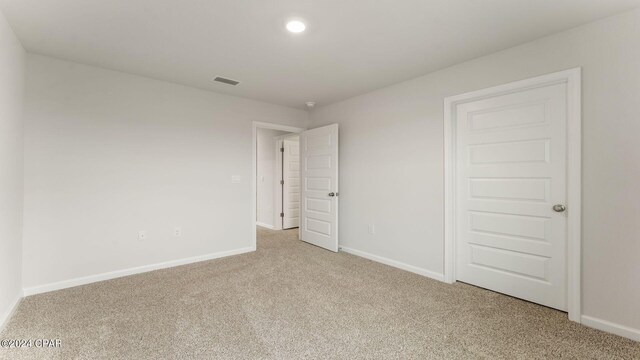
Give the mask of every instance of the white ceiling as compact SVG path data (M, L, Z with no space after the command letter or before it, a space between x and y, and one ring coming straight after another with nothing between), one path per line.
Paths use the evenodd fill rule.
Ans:
M0 7L27 50L60 58L146 76L219 92L300 108L309 100L324 105L427 73L444 67L525 42L638 6L640 0L0 0ZM284 22L291 17L305 18L308 30L299 36L284 31ZM243 82L236 87L211 82L217 74Z

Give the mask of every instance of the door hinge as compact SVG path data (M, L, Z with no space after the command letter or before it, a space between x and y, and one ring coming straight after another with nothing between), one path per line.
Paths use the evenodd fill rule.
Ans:
M284 180L281 180L280 183L282 185L284 185Z
M284 217L284 213L280 213L280 217Z
M284 152L284 147L281 147L280 150L280 152Z

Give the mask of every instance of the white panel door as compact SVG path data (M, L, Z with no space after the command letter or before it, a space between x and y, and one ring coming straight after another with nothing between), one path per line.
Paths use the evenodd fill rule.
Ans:
M566 195L567 84L556 84L483 99L458 105L456 109L456 278L461 281L562 310L567 310L566 277L567 228L566 215L560 208L553 209L556 204L565 205Z
M282 176L283 183L282 186L282 203L283 215L282 219L283 223L283 229L287 229L294 228L299 226L300 205L300 167L299 144L299 138L297 137L287 138L283 141Z
M300 134L301 198L300 239L332 251L338 252L338 124L333 124L323 127L305 131Z

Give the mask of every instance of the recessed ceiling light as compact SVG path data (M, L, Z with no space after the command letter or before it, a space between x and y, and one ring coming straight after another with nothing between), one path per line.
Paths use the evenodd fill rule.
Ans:
M302 21L296 20L290 20L286 25L286 27L289 32L296 33L300 33L306 30L306 26Z

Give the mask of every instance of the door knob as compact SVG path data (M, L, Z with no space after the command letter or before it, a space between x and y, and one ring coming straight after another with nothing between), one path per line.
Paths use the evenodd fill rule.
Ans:
M553 206L553 210L556 212L564 212L566 210L566 206L561 204L557 204Z
M334 197L336 194L333 192L332 192L327 195L330 197Z

